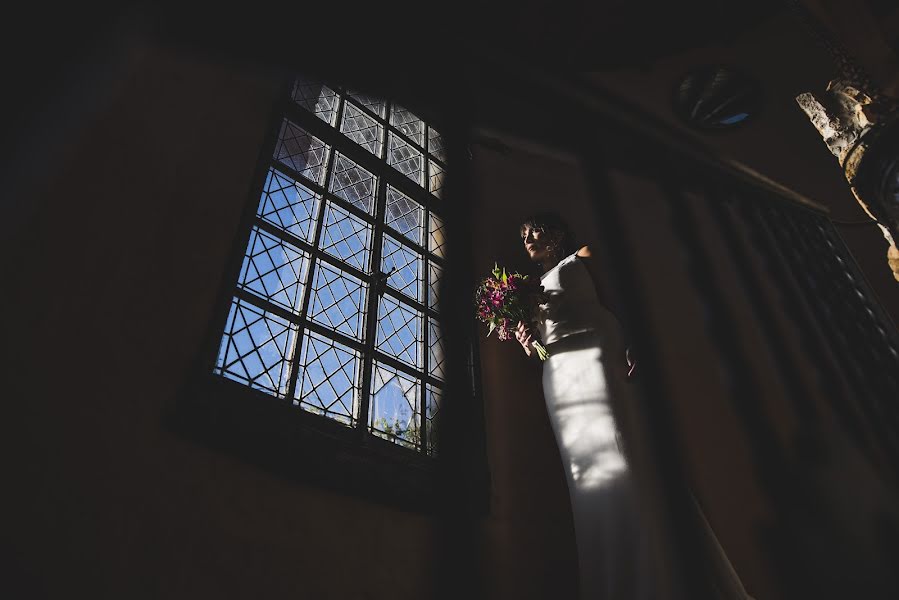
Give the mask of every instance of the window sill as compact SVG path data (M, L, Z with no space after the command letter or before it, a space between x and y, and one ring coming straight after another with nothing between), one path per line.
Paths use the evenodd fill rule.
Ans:
M301 483L315 485L410 512L429 513L433 511L438 460L372 435L305 411L283 399L279 399L219 376L207 374L195 378L187 385L170 422L179 434L230 454L275 474Z

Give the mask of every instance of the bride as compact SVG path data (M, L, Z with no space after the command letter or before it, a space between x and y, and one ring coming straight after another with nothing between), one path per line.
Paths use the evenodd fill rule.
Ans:
M575 250L567 224L555 213L542 213L526 219L520 229L525 251L542 273L541 282L547 297L536 316L537 333L550 354L543 366L542 384L547 409L565 471L573 517L578 560L580 599L642 600L678 597L666 589L657 536L652 535L622 448L611 406L612 397L620 407L636 401L630 381L635 369L619 321L607 307L611 304L600 284L599 269L588 245ZM705 546L707 575L717 600L754 600L747 592L694 498L693 519ZM519 323L515 336L528 356L535 356L534 334L528 324Z
M567 224L555 213L542 213L529 218L521 225L521 237L526 252L542 273L540 280L547 297L536 315L537 332L550 354L543 366L543 394L567 479L577 547L580 599L648 600L671 597L659 558L663 554L649 526L624 454L612 410L611 398L621 407L635 401L631 382L636 368L617 318L609 309L610 302L600 283L599 268L588 246L575 247ZM715 600L751 600L694 497L692 517L705 546L707 574ZM528 323L519 323L515 335L528 356L535 356L534 333Z
M631 393L629 379L636 365L630 358L619 322L607 307L608 303L598 284L596 260L586 245L574 251L566 224L553 212L529 217L520 228L525 251L542 272L541 283L549 298L540 308L536 323L540 338L548 348L549 356L543 366L543 389L548 412L565 470L574 522L582 599L632 599L657 597L655 570L652 565L650 542L646 529L642 527L634 488L621 447L610 403L610 396L624 402ZM533 332L527 323L519 323L515 336L528 356L535 356Z

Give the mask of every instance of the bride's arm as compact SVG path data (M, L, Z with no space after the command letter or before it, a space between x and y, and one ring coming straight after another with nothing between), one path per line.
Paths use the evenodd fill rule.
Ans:
M586 268L590 276L600 303L607 307L621 324L621 313L619 308L602 286L602 279L597 258L593 254L589 246L583 246L578 250L577 255ZM633 351L627 334L622 326L622 330L624 337L625 353L625 357L628 367L628 376L632 376L635 368L635 362L633 356Z

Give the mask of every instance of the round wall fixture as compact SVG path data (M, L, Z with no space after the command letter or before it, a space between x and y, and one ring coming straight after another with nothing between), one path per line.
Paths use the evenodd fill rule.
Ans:
M762 101L761 88L757 81L735 68L727 66L704 66L692 70L681 78L675 88L673 98L673 107L675 112L685 123L694 128L707 131L730 129L743 124L752 119L761 111Z

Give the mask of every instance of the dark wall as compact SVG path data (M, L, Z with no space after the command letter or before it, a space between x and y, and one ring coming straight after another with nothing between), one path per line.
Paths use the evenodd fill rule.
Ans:
M280 478L170 431L165 420L201 348L246 203L282 75L238 63L222 63L135 41L118 68L107 73L103 97L88 103L92 111L65 115L80 124L51 142L53 153L26 155L35 171L21 173L20 216L4 247L6 337L13 355L6 364L5 475L4 581L22 590L15 597L60 597L64 596L196 598L201 597L420 598L430 585L432 519Z
M660 58L642 69L620 68L594 72L587 76L590 81L621 96L629 104L637 106L674 129L680 137L699 141L726 159L734 159L772 180L828 208L833 219L852 222L869 220L849 190L836 158L830 154L820 136L794 100L802 92L822 93L835 73L830 57L787 11L741 35L736 35L729 40ZM702 133L688 127L674 115L671 104L672 92L682 76L697 66L724 63L740 69L759 82L763 95L762 110L746 124L729 130ZM899 324L899 283L894 278L886 260L887 244L877 226L840 227L840 232L880 300L895 322Z

